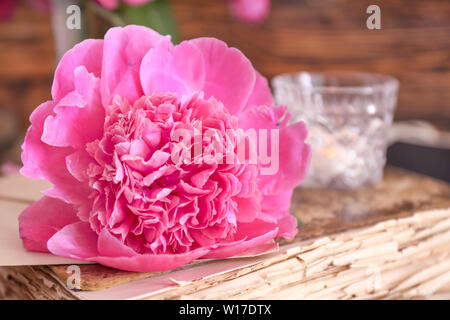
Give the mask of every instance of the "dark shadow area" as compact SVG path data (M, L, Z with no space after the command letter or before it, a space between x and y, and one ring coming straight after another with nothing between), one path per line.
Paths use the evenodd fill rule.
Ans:
M433 177L445 181L450 182L450 149L444 149L401 143L396 143L389 147L387 154L387 163L390 165L400 167L415 172Z

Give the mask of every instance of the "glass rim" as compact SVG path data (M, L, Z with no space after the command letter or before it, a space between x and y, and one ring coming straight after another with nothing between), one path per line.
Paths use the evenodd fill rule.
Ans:
M371 94L383 91L389 88L398 90L399 84L399 80L392 76L383 74L354 71L325 71L321 72L311 71L299 71L301 72L296 72L280 74L272 78L272 86L276 86L280 82L291 86L294 85L306 92L311 93L322 93L345 94L349 93L356 94ZM361 85L310 85L310 86L302 84L297 81L297 77L301 75L307 75L313 78L321 77L325 79L332 77L337 77L343 79L350 79L354 80L358 78L362 79L363 78L374 80L373 84L368 84L361 81Z

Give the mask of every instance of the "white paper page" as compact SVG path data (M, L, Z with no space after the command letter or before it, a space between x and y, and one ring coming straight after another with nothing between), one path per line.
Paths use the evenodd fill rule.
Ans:
M84 263L77 260L69 259L45 253L30 252L23 248L19 234L18 215L30 204L0 200L0 266L38 265L65 264L79 264Z

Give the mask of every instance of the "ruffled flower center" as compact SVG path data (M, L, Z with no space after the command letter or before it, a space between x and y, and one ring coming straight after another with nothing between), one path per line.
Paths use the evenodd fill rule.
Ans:
M104 228L138 253L182 253L199 247L212 246L218 242L232 240L237 228L239 199L260 197L257 187L258 168L256 164L250 164L237 161L237 155L233 162L225 161L226 152L220 147L228 146L227 151L236 154L237 150L230 142L235 142L236 137L229 134L238 128L237 118L229 114L220 102L212 98L204 99L202 94L180 97L174 94L155 95L142 97L132 105L117 95L106 111L103 137L88 144L86 150L95 161L88 166L89 185L92 190L93 207L89 215L90 226L98 233Z

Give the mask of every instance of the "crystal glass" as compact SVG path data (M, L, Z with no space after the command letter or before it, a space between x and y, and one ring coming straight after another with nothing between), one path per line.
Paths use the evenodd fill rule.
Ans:
M386 157L386 151L388 140L388 131L391 125L397 98L398 82L395 78L384 75L354 72L335 72L319 73L300 72L300 73L279 75L272 79L272 83L276 102L280 105L286 105L293 116L290 122L304 121L308 128L309 133L307 141L312 147L312 156L310 169L302 185L308 187L324 187L342 189L350 189L368 185L379 182L382 178Z

